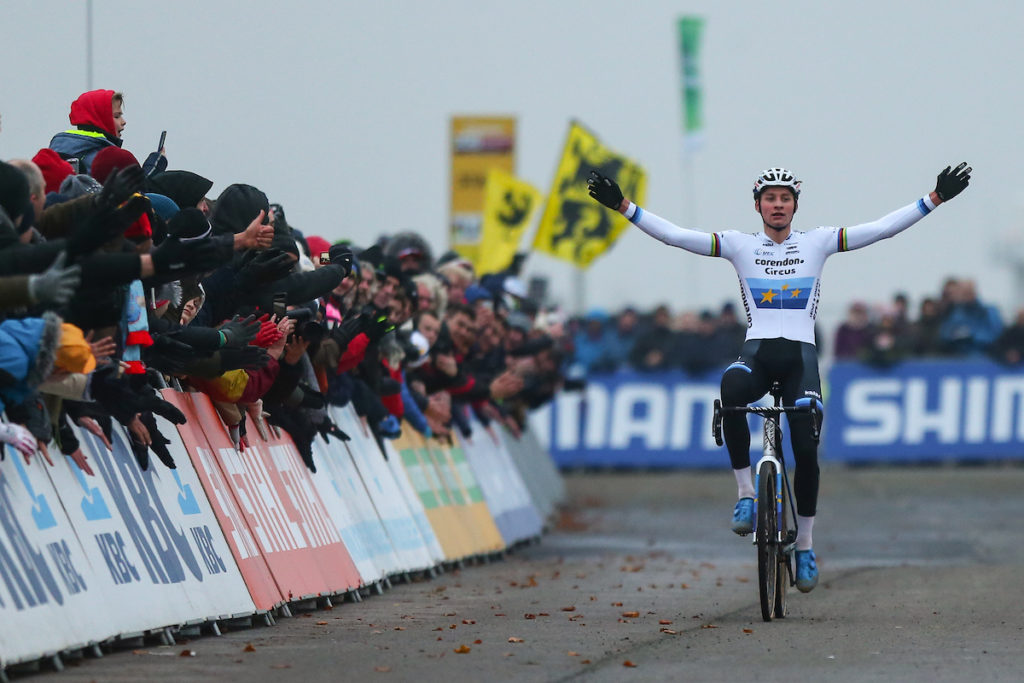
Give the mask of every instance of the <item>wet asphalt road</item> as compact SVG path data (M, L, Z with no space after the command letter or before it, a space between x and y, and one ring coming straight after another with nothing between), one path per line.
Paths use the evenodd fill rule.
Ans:
M750 541L727 532L735 488L728 472L571 474L567 479L572 502L554 530L538 545L522 548L498 562L450 571L434 580L398 585L380 596L279 620L277 627L245 629L170 646L146 645L104 657L71 662L63 673L34 675L27 680L81 681L293 681L345 680L416 681L793 681L1018 681L1024 679L1024 590L1021 585L1023 556L1024 468L995 466L970 468L823 468L821 500L815 533L822 583L808 596L791 591L789 618L762 623L757 598L755 553Z

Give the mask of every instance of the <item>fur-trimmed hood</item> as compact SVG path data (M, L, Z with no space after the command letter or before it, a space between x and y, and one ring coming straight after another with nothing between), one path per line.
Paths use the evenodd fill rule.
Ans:
M53 312L47 312L41 317L35 317L7 320L0 324L0 393L6 398L20 399L32 388L43 382L53 370L56 354L60 342L62 319Z

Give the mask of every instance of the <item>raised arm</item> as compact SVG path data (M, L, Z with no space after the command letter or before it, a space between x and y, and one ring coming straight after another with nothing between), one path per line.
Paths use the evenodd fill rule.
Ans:
M968 186L972 169L964 161L954 169L947 167L938 176L935 190L912 203L871 222L840 229L837 244L838 251L854 250L895 235L910 227L933 210L938 205L953 198Z
M616 182L592 170L588 182L589 194L597 201L609 208L618 211L644 232L666 244L678 247L699 255L712 256L719 256L721 251L717 235L699 231L682 228L634 204L623 196Z

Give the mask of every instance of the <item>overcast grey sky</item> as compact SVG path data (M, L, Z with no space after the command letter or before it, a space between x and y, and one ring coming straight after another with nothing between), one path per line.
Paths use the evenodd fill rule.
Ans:
M825 268L822 322L834 323L852 299L886 300L898 289L919 297L937 291L946 274L977 277L981 294L1009 314L1020 301L1008 269L996 256L1009 243L1021 252L1021 125L1022 105L1020 33L1024 25L1024 2L883 2L837 3L803 0L782 3L589 0L568 2L364 1L137 2L94 0L94 85L126 92L125 146L142 159L165 128L171 168L191 169L215 180L214 195L234 181L254 184L285 206L290 222L308 233L369 243L379 232L418 229L440 250L445 246L449 199L448 121L451 114L511 114L518 117L518 175L547 190L571 118L578 118L610 145L640 161L649 172L647 207L669 219L705 230L759 230L749 191L760 168L785 165L805 181L796 229L870 221L929 192L941 167L965 159L975 167L974 181L966 193L902 235L859 252L835 256ZM87 87L85 2L5 0L0 5L0 117L0 158L30 156L67 125L68 104ZM669 248L632 229L586 274L588 307L667 302L677 309L711 307L740 298L730 264ZM688 185L683 171L675 19L682 14L702 14L707 22L702 53L707 144L692 159L693 179ZM538 254L527 271L548 274L568 304L572 268Z

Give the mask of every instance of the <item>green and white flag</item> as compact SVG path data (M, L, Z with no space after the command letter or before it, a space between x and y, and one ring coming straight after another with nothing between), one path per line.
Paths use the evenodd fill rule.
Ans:
M695 16L683 16L678 21L678 36L681 64L681 81L684 141L685 149L697 149L703 142L703 123L702 88L700 69L700 45L704 23L704 18Z

